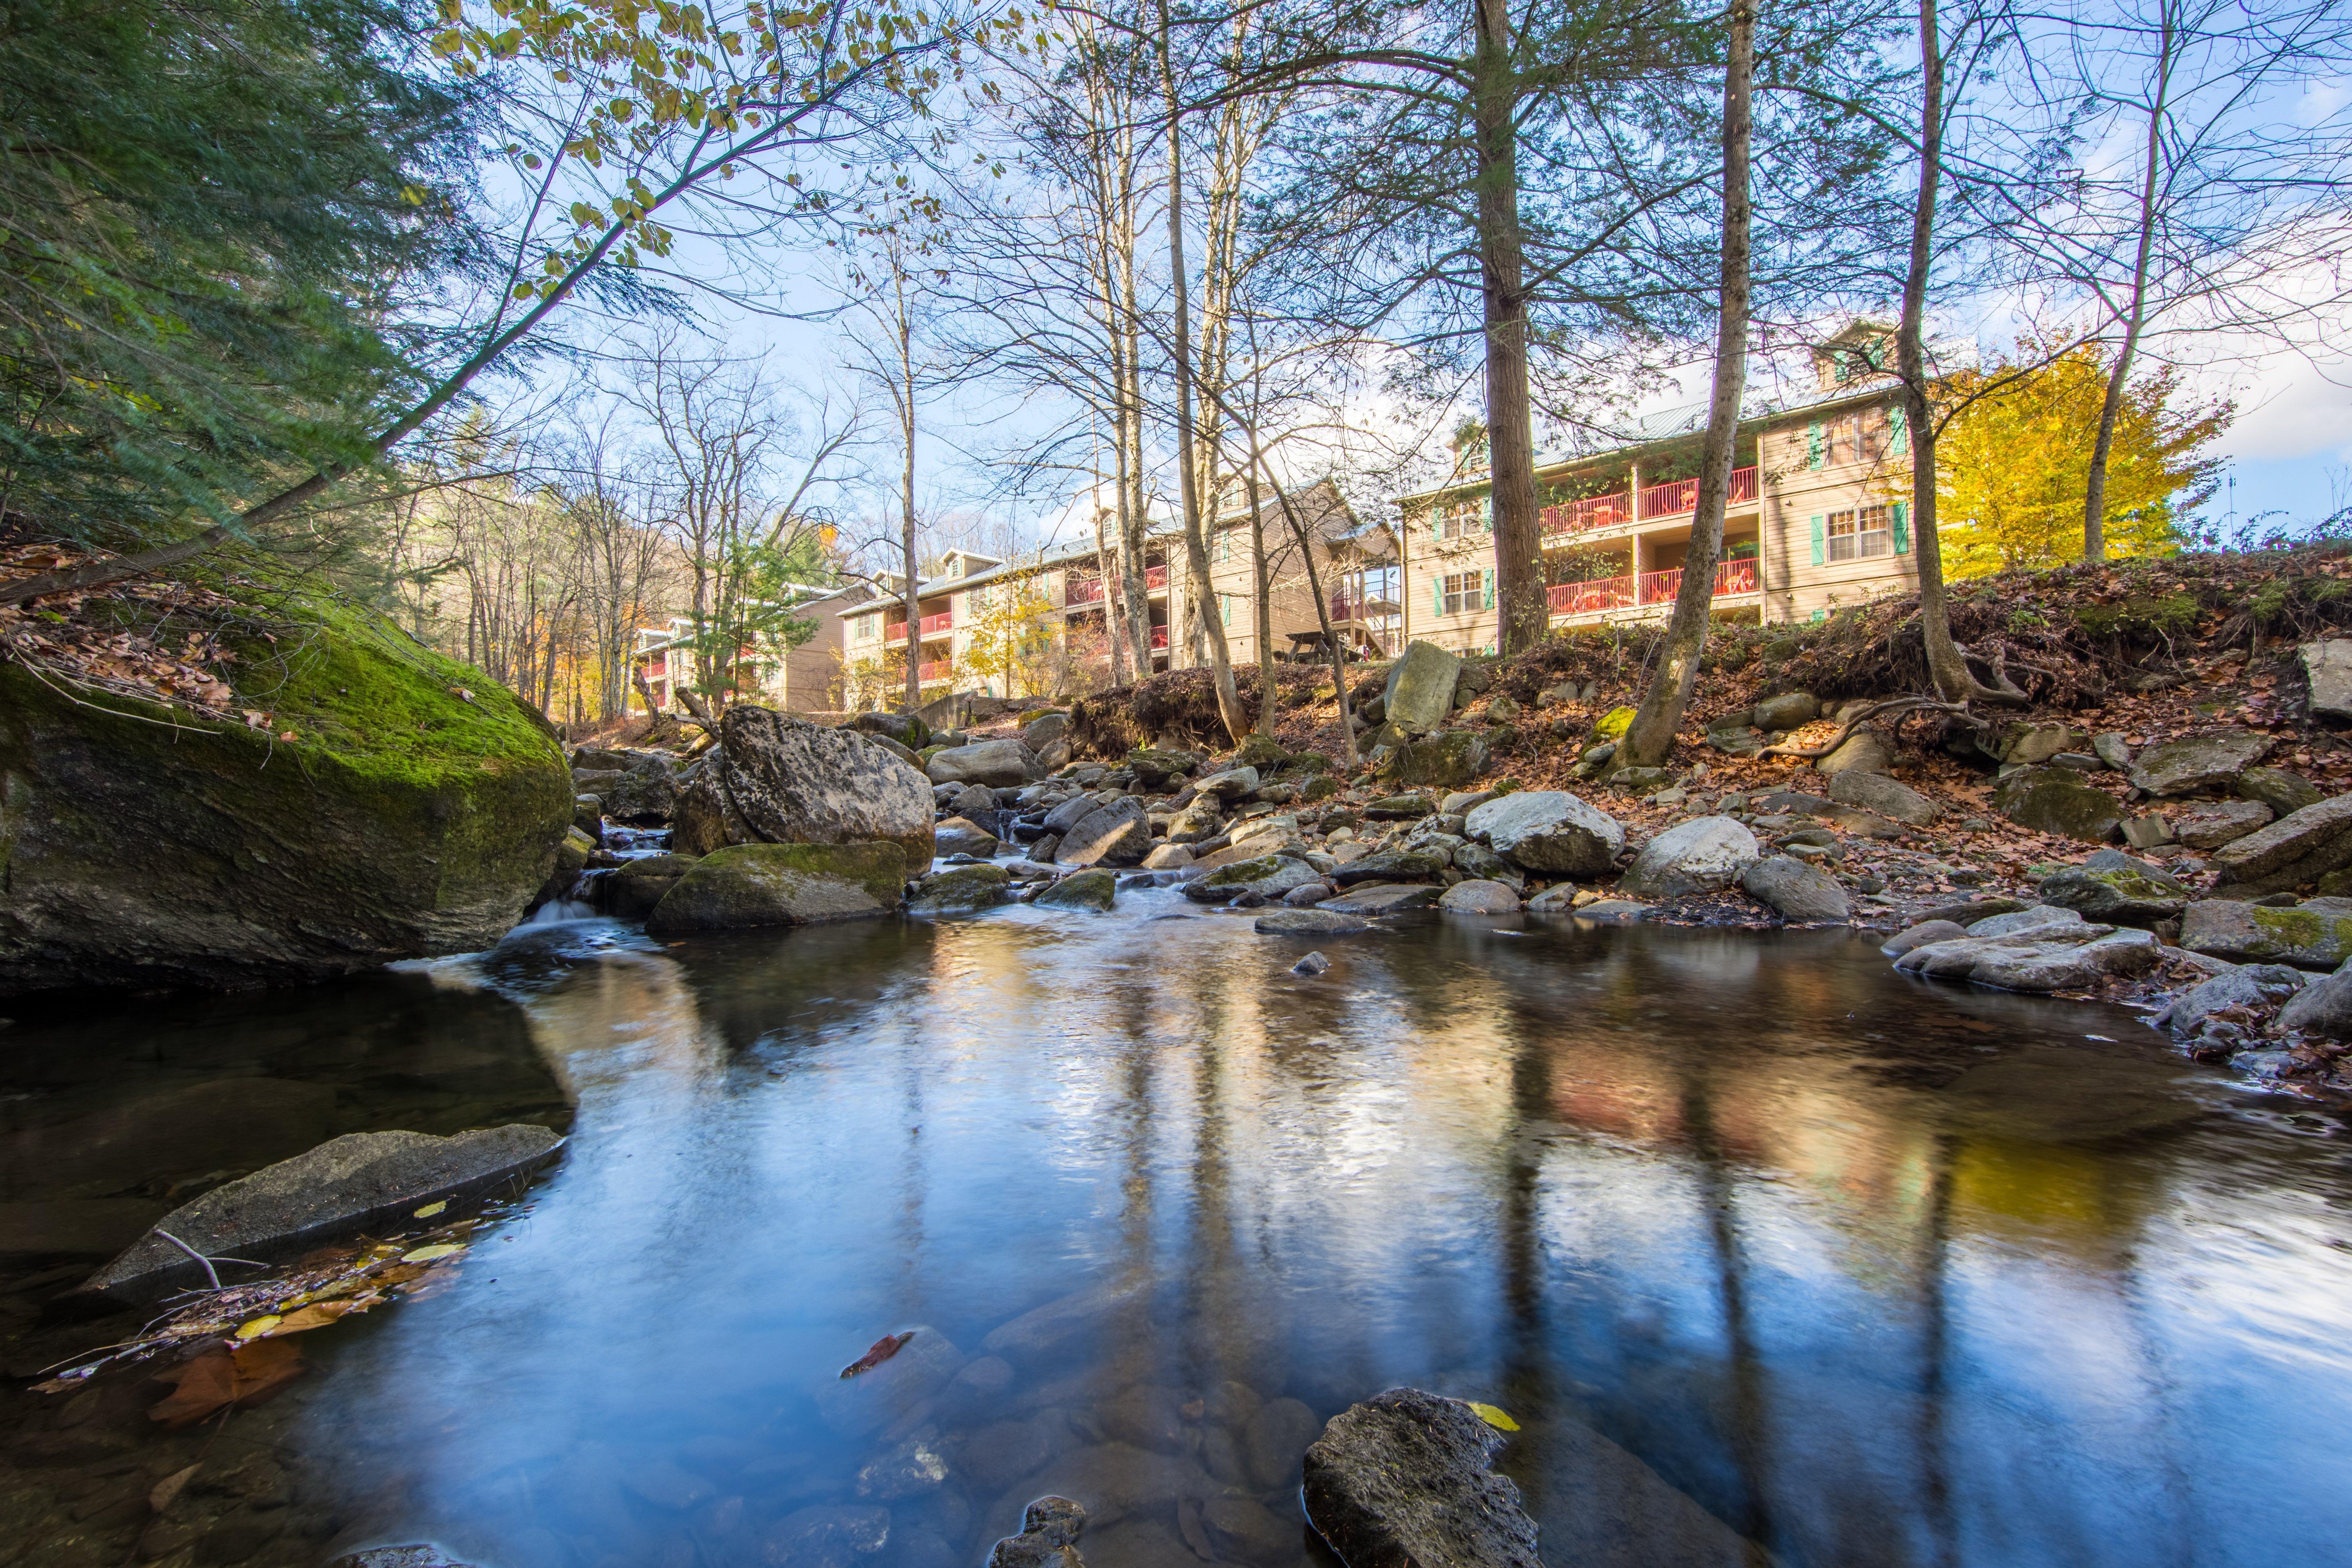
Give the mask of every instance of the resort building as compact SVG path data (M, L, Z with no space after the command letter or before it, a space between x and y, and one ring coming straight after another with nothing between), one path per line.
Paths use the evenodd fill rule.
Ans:
M793 615L814 620L817 631L806 643L782 651L749 645L739 650L733 686L738 698L788 710L818 711L836 707L842 664L838 647L842 633L841 608L871 598L872 590L861 584L835 589L802 587L806 597L793 606ZM703 690L692 615L673 615L661 626L637 628L631 658L658 711L677 711L684 707L676 695L679 689ZM634 679L625 704L629 712L642 711L643 700Z
M1886 371L1887 329L1859 323L1815 352L1816 395L1802 403L1759 413L1740 422L1715 592L1718 613L1751 615L1768 623L1824 618L1833 608L1916 587L1909 526L1910 458L1898 384ZM1542 464L1537 472L1552 625L1559 626L1665 617L1677 595L1693 526L1705 406L1654 415L1628 430L1624 444L1592 455ZM1402 500L1406 637L1465 651L1492 651L1498 642L1489 484L1484 472Z

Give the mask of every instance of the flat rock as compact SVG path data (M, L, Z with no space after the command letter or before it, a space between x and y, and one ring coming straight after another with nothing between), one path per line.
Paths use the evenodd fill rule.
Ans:
M656 937L876 918L897 910L903 901L906 862L898 843L856 844L734 844L703 857L666 893L646 918L646 931Z
M2237 893L2257 894L2291 889L2352 863L2352 793L2328 798L2302 808L2228 844L2211 855L2210 864L2218 876L2218 890L2225 897Z
M1521 907L1520 898L1513 889L1500 882L1475 879L1466 879L1446 889L1438 900L1437 908L1447 912L1478 915L1503 915L1517 912Z
M2283 817L2326 799L2323 792L2303 776L2286 770L2266 766L2249 768L2235 780L2234 789L2241 798L2259 802L2270 807L2274 818Z
M1570 910L1578 918L1614 923L1624 923L1641 921L1650 914L1653 906L1640 901L1618 899L1601 899Z
M1879 771L1846 771L1832 775L1828 788L1832 801L1865 810L1893 821L1916 826L1930 825L1941 816L1941 810L1932 800Z
M410 1218L415 1208L436 1201L478 1196L521 1181L554 1158L563 1140L545 1127L516 1124L441 1137L403 1131L347 1134L214 1189L165 1215L157 1226L210 1257L280 1258L326 1240ZM200 1266L152 1231L89 1279L80 1289L131 1301L152 1300L168 1291L208 1283Z
M1424 641L1413 641L1389 670L1384 689L1384 721L1412 733L1427 733L1441 727L1454 711L1455 689L1463 665L1462 657Z
M1625 846L1624 828L1614 817L1570 793L1559 791L1521 791L1492 799L1471 809L1465 817L1465 836L1488 846L1496 854L1522 868L1549 875L1590 878L1606 875Z
M1461 1402L1402 1387L1351 1406L1332 1419L1305 1454L1302 1496L1308 1521L1346 1564L1374 1568L1540 1568L1536 1526L1522 1506L1517 1486L1489 1468L1506 1439Z
M2065 868L2041 881L2037 890L2046 903L2079 912L2084 919L2119 924L2146 926L2178 916L2193 893L2185 885L2152 868L2134 863L2118 855L2125 865L2100 867L2087 865Z
M1060 879L1035 897L1033 902L1038 906L1106 911L1113 908L1116 896L1116 873L1105 868L1095 868L1080 870Z
M1904 929L1881 946L1880 952L1891 957L1897 957L1918 947L1933 942L1958 939L1969 934L1963 926L1952 921L1940 919L1920 922Z
M913 910L944 911L988 908L1008 901L1011 875L1005 868L992 864L977 864L949 868L925 878L909 903Z
M2006 990L2037 994L2088 988L2111 976L2129 977L2146 973L2161 961L2163 947L2152 932L2087 927L2087 931L2105 932L2085 941L2047 937L2038 941L2021 937L1967 938L1922 945L1896 958L1895 968L1934 978L1969 981Z
M2062 906L2046 905L2014 910L1989 915L1966 923L1965 934L1977 939L2018 938L2039 940L2042 935L2063 932L2082 941L2114 928L2103 925L2094 931L2081 911Z
M1045 770L1035 753L1017 739L997 739L951 747L933 753L924 770L933 784L978 784L993 788L1019 786L1044 776Z
M1310 908L1286 908L1266 911L1254 921L1254 930L1261 934L1311 935L1344 934L1372 930L1371 922L1360 912L1330 909L1328 903Z
M1185 898L1202 903L1226 903L1246 892L1255 894L1269 901L1277 901L1295 887L1324 880L1322 874L1306 862L1283 855L1264 855L1219 867L1182 886Z
M1735 884L1745 868L1761 858L1756 838L1747 826L1726 816L1695 817L1664 829L1644 846L1619 884L1622 892L1647 898L1673 898L1720 891Z
M1434 907L1443 889L1432 884L1369 883L1355 886L1318 906L1318 912L1382 915Z
M2211 850L2231 843L2270 824L2275 816L2270 806L2257 800L2241 799L2198 805L2173 815L2169 822L2172 836L2181 844L2192 849Z
M2271 737L2242 730L2168 742L2142 749L2126 773L2133 784L2149 795L2159 796L2186 795L2229 785L2248 768L2259 763L2273 745Z
M1916 923L1949 920L1965 927L1984 919L2024 910L2029 907L2023 900L2006 897L1973 899L1962 901L1924 908L1911 912L1909 918Z
M2272 908L2235 900L2210 899L2189 904L2183 913L2179 946L2188 951L2240 963L2281 963L2302 969L2333 971L2352 956L2352 899L2314 899L2294 908Z
M1829 874L1791 856L1774 856L1750 863L1739 873L1739 885L1748 895L1780 914L1785 921L1793 924L1843 922L1851 918L1851 903L1843 887Z
M2306 680L2308 710L2314 718L2340 724L2352 721L2352 640L2336 638L2304 644L2298 650L2298 659Z
M1330 875L1330 880L1342 889L1360 883L1428 879L1437 877L1449 864L1446 857L1419 849L1402 848L1370 853L1338 867Z
M740 703L728 709L719 721L719 745L682 776L672 841L676 850L698 857L740 843L835 844L888 842L899 845L908 866L926 865L934 856L934 802L924 776L857 731L823 726L755 705Z
M1057 864L1082 866L1131 866L1140 863L1153 848L1148 816L1139 802L1124 796L1087 814L1064 834L1055 854Z
M2035 766L2023 768L2003 778L1995 788L1993 802L1996 810L2012 821L2030 829L2093 843L2106 843L2119 833L2124 814L2116 798L2082 782L2082 775L2065 768Z

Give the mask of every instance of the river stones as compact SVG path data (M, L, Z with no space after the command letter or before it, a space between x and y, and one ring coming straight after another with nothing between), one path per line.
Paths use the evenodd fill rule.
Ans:
M922 879L909 906L917 911L943 912L985 909L1008 901L1011 874L1006 868L992 864L974 864L947 868Z
M605 912L624 919L643 920L696 863L691 857L663 854L633 858L592 884Z
M2126 774L2134 785L2149 795L2158 796L2185 795L2231 785L2246 769L2260 762L2273 747L2271 737L2244 731L2231 731L2221 734L2186 738L2145 748L2137 754Z
M1149 1277L1138 1272L1065 1296L1003 1323L983 1339L982 1349L990 1354L1016 1362L1039 1359L1097 1330L1108 1315L1139 1300L1149 1289Z
M415 1207L438 1200L475 1196L521 1180L554 1158L563 1141L546 1127L517 1124L439 1137L407 1131L347 1134L214 1189L164 1216L157 1226L210 1257L285 1257L328 1239L408 1218ZM89 1278L80 1289L130 1300L152 1300L166 1291L208 1284L204 1269L177 1247L151 1233Z
M903 901L906 862L897 843L835 844L761 843L731 845L702 858L662 899L646 919L647 934L662 937L775 926L814 924L878 917L897 910Z
M2309 781L2290 771L2266 766L2249 767L2235 782L2234 787L2238 796L2267 805L2277 819L2326 799L2324 794Z
M2289 908L2266 907L2242 900L2213 899L2190 903L2183 913L2179 946L2190 952L2241 963L2283 963L2304 969L2332 971L2352 956L2352 900L2323 897Z
M1255 767L1244 765L1205 776L1198 782L1196 798L1212 797L1218 801L1230 804L1254 795L1260 789L1261 775Z
M1843 887L1827 873L1791 856L1773 856L1753 862L1739 872L1739 885L1749 897L1773 910L1790 924L1842 922L1851 918L1850 901Z
M614 749L576 752L571 774L575 790L598 796L603 816L625 824L643 826L668 823L675 810L677 798L676 759L667 752Z
M1022 1533L998 1541L992 1552L987 1568L1085 1568L1076 1545L1089 1519L1085 1506L1068 1498L1049 1495L1028 1503L1024 1510Z
M1471 808L1465 817L1465 835L1487 845L1496 854L1523 868L1549 875L1591 878L1607 874L1624 847L1624 829L1615 817L1563 791L1525 791L1499 796Z
M2276 1021L2281 1029L2300 1031L2338 1040L2352 1039L2352 971L2339 970L2303 989L2282 1007Z
M1359 932L1375 929L1362 913L1333 910L1327 903L1309 908L1286 908L1269 911L1255 918L1253 930L1261 934L1317 936Z
M1487 916L1515 914L1521 907L1521 900L1514 889L1501 882L1475 879L1466 879L1446 889L1438 900L1437 908L1444 912Z
M681 788L673 833L673 846L685 854L706 855L731 845L751 843L831 845L887 841L901 847L907 866L921 866L933 858L935 803L921 774L856 731L826 727L758 706L740 703L728 709L719 722L719 744L689 770Z
M1620 882L1620 892L1634 897L1674 898L1720 891L1735 884L1745 868L1761 858L1755 837L1747 826L1726 816L1695 817L1666 828L1648 841Z
M1907 927L1882 944L1880 951L1890 957L1896 957L1928 943L1958 939L1968 935L1966 928L1952 921L1940 919L1924 921Z
M2116 798L2080 781L2083 775L2061 767L2028 766L2009 774L1995 787L1994 809L2023 827L2094 843L2105 843L2119 834L2124 814Z
M1036 896L1033 902L1041 907L1070 909L1100 912L1109 910L1115 904L1117 878L1113 871L1099 868L1080 870L1062 878Z
M1293 888L1324 879L1322 874L1305 862L1282 855L1270 854L1220 867L1183 885L1181 891L1188 900L1206 903L1225 903L1245 893L1254 893L1266 901L1277 901Z
M1402 1387L1352 1406L1332 1419L1305 1455L1303 1498L1308 1520L1343 1562L1352 1564L1412 1564L1418 1568L1540 1568L1535 1524L1523 1509L1517 1485L1488 1468L1506 1439L1464 1403Z
M938 824L935 833L935 854L943 858L961 854L982 859L992 858L1000 848L1000 842L996 836L979 825L962 816L952 816Z
M795 1568L851 1568L857 1563L884 1563L883 1549L892 1542L891 1511L883 1507L826 1504L803 1509L787 1515L767 1531L761 1550L766 1562Z
M2115 851L2103 851L2089 863L2064 868L2042 879L2036 890L2047 904L2075 910L2087 920L2119 924L2146 926L2178 916L2192 895L2190 889L2165 873Z
M2291 889L2352 863L2352 793L2330 797L2302 808L2228 844L2213 854L2209 862L2218 876L2217 894L2225 898Z
M1095 809L1076 822L1063 836L1055 853L1056 863L1079 866L1129 866L1139 864L1153 847L1148 816L1141 805L1132 798L1123 797Z

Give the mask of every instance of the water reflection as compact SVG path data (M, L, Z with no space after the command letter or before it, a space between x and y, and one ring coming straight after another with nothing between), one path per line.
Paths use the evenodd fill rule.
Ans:
M595 921L524 934L487 959L433 969L441 994L505 1007L577 1109L571 1153L530 1214L478 1245L463 1289L336 1333L289 1441L336 1498L342 1541L436 1539L498 1568L979 1563L1029 1496L1065 1489L1096 1508L1087 1556L1099 1567L1309 1562L1294 1496L1298 1447L1347 1402L1402 1382L1502 1404L1526 1426L1508 1455L1557 1563L2054 1564L2333 1562L2351 1515L2342 1205L2348 1191L2336 1126L2181 1065L2126 1015L1906 983L1857 940L1452 925L1328 943L1335 969L1312 982L1285 973L1297 951L1164 895L1128 896L1108 919L1009 909L975 921L872 924L658 947ZM901 1358L847 1384L835 1374L883 1333L916 1330Z

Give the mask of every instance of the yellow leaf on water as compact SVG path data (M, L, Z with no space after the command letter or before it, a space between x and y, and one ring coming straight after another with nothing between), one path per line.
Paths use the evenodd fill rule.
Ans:
M404 1254L400 1261L404 1264L415 1264L428 1263L463 1252L466 1248L460 1245L445 1243L424 1247Z
M426 1205L414 1211L412 1217L419 1219L427 1218L444 1212L447 1206L447 1200L444 1199Z
M254 1319L239 1326L236 1331L236 1337L241 1340L249 1340L266 1336L283 1321L279 1315L272 1314Z
M1492 1405L1469 1401L1469 1406L1474 1413L1489 1425L1502 1431L1514 1432L1520 1430L1519 1425L1505 1411Z

